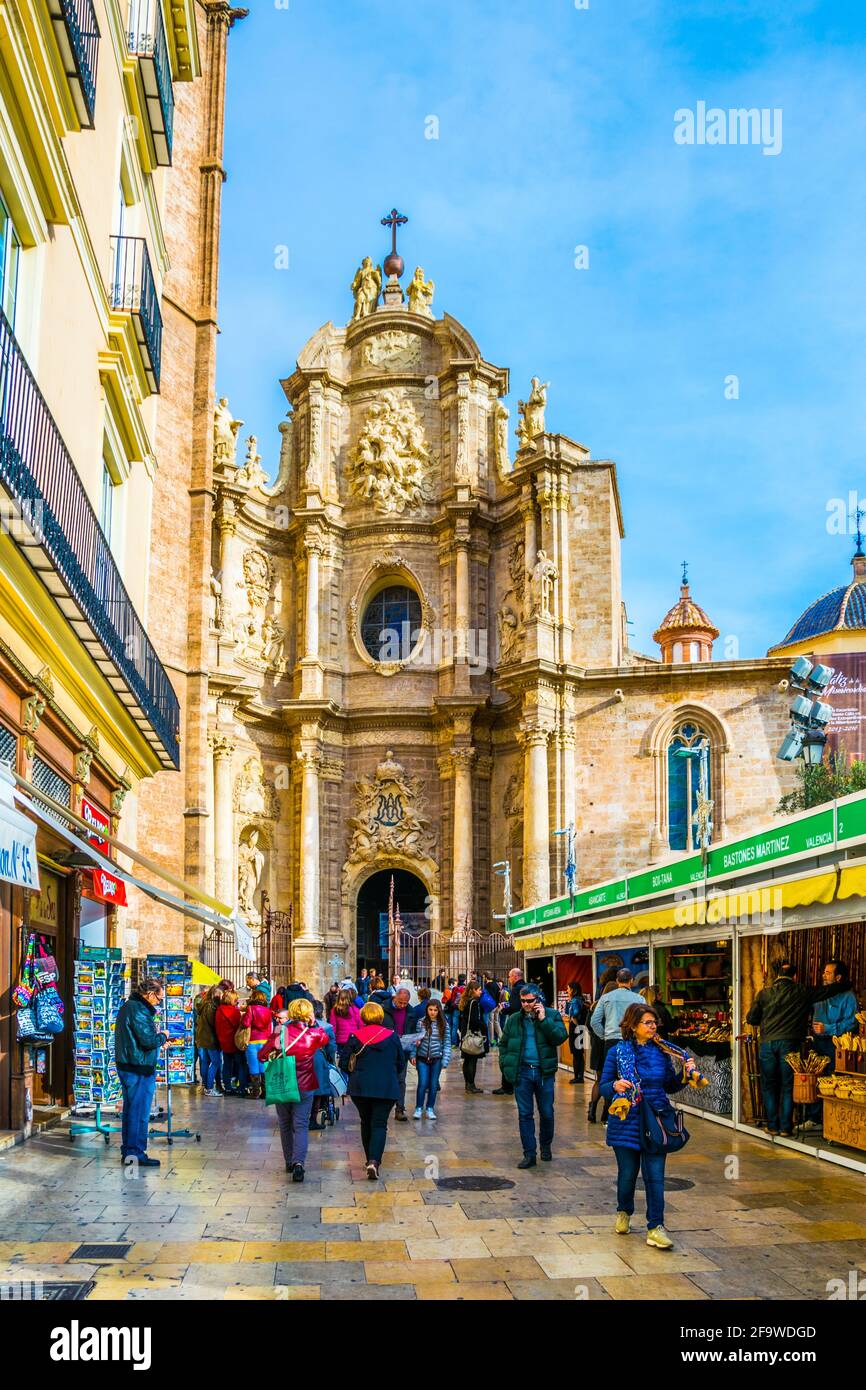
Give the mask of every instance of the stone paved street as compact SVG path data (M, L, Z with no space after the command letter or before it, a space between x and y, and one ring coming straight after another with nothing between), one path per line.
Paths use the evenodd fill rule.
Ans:
M515 1103L489 1095L499 1076L494 1060L478 1069L485 1096L465 1098L458 1068L451 1066L434 1121L392 1123L380 1184L365 1181L357 1120L349 1101L336 1128L312 1136L306 1183L294 1186L285 1174L273 1114L255 1103L192 1096L176 1105L176 1118L200 1129L203 1142L151 1143L163 1166L130 1182L121 1168L116 1137L109 1148L92 1136L69 1143L63 1126L0 1155L0 1280L91 1284L90 1299L519 1299L826 1299L828 1281L866 1272L866 1214L863 1177L693 1118L691 1145L669 1163L669 1176L694 1185L669 1193L666 1224L677 1243L674 1252L651 1251L644 1243L642 1191L632 1236L613 1235L614 1159L604 1145L604 1129L586 1124L584 1092L559 1074L555 1162L519 1173ZM433 1179L474 1175L506 1179L513 1187L484 1192L441 1191ZM75 1256L81 1243L130 1243L125 1258L99 1263Z

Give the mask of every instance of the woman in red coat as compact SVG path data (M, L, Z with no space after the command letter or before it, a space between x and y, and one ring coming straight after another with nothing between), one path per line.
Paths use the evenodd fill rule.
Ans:
M263 1063L276 1053L283 1051L295 1058L298 1087L301 1097L300 1102L275 1104L286 1170L291 1171L293 1182L304 1182L311 1108L318 1085L314 1057L316 1052L329 1044L329 1036L325 1030L315 1025L313 1006L305 999L291 1001L288 1010L279 1011L270 1037L260 1046L259 1057Z
M215 1013L214 1026L218 1043L222 1056L222 1077L225 1096L247 1096L249 1075L243 1052L238 1051L235 1041L236 1030L241 1026L241 1014L238 1004L238 994L233 991L226 991L223 995L222 1002Z

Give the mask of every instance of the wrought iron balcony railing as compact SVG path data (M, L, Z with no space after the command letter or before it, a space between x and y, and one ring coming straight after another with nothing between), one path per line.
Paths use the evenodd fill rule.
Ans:
M112 277L108 292L112 309L127 311L131 314L149 385L152 392L159 392L162 336L162 320L156 288L146 243L143 238L116 236L111 238L111 257Z
M49 11L66 76L69 82L81 126L92 128L94 124L98 50L100 33L92 0L49 0Z
M0 311L0 501L4 514L4 525L56 601L70 625L125 706L165 768L179 767L179 704L168 677L135 610L66 445L22 353L6 317Z
M127 40L129 54L138 58L145 96L149 124L159 165L171 165L173 132L174 99L170 61L160 0L129 0Z

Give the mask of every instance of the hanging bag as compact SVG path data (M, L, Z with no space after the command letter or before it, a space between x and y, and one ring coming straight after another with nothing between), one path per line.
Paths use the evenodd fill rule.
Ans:
M348 1087L348 1078L336 1064L329 1064L327 1070L327 1078L332 1094L337 1097L343 1097L347 1093Z
M12 992L12 1003L18 1010L26 1010L32 1003L35 990L34 977L35 951L35 937L32 933L28 938L27 946L21 968L21 977L20 982Z
M264 1070L265 1098L266 1105L282 1103L297 1103L302 1099L297 1079L296 1059L288 1054L307 1030L306 1027L287 1048L285 1041L286 1025L281 1027L281 1050L266 1062Z
M479 1031L469 1029L462 1037L460 1049L463 1056L480 1056L484 1054L487 1042L486 1036ZM471 1019L472 1011L478 1001L473 1001L469 1006L467 1013L467 1025Z
M368 1043L364 1043L358 1050L349 1057L347 1065L349 1073L354 1073L358 1059L368 1045ZM380 1031L381 1036L369 1041L377 1042L384 1040L390 1030L383 1027Z
M654 1104L642 1096L640 1103L640 1131L641 1147L643 1151L652 1154L666 1154L676 1152L683 1148L691 1136L685 1127L683 1112L669 1102L659 1105Z
M52 988L37 991L35 998L35 1014L38 1032L56 1035L63 1032L64 1024L62 1013L62 1003L56 989Z

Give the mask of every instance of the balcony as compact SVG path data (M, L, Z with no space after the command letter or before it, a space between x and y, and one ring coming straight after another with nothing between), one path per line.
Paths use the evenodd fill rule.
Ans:
M127 28L127 44L130 55L138 58L146 112L157 165L171 165L174 104L171 69L160 0L130 0Z
M65 74L69 83L78 119L82 127L93 128L94 123L98 50L100 35L92 0L48 0L48 7Z
M128 711L165 769L179 768L179 707L177 697L128 595L107 542L62 437L4 315L0 311L0 505L16 522L4 527L18 542L21 552L41 578L67 620Z
M150 392L159 393L162 332L162 321L156 288L146 244L143 238L116 236L111 238L112 279L109 288L111 309L128 312L131 316Z

